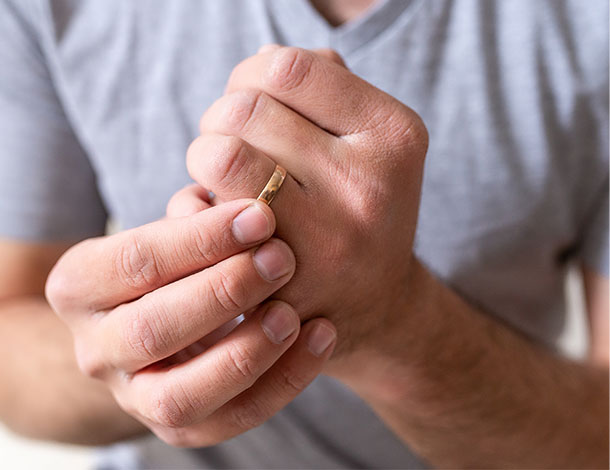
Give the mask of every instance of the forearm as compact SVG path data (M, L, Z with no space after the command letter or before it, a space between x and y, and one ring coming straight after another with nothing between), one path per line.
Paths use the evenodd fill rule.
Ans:
M411 287L419 292L418 299L431 299L409 306L409 313L420 325L410 322L411 329L394 343L388 339L383 350L360 358L360 364L368 364L361 375L347 369L341 371L345 381L363 396L399 437L433 464L443 467L569 468L599 468L608 466L608 369L576 363L551 352L469 305L427 274Z
M44 299L38 295L11 300L5 300L0 303L0 355L5 358L0 373L0 420L15 432L35 438L91 445L101 445L124 439L144 432L145 428L119 408L104 385L84 376L78 369L74 357L71 335L66 327L54 314Z

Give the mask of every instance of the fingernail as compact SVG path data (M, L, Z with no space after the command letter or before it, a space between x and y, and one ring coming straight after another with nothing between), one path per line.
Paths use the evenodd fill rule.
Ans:
M277 305L271 307L264 316L262 322L262 327L267 337L273 342L277 344L280 344L296 331L297 327L296 316L287 306Z
M335 339L336 335L335 331L321 324L317 324L311 331L307 340L307 345L310 352L317 356L321 356L325 352Z
M286 245L277 241L272 241L266 243L255 252L253 259L256 268L260 275L268 281L274 281L288 274L293 270L294 262L294 257Z
M237 241L243 244L251 244L265 239L271 235L271 224L264 212L257 204L252 204L237 215L234 219L232 225L232 231L234 236Z

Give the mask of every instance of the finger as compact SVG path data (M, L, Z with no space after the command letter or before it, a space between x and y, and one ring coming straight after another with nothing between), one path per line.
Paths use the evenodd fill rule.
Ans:
M137 373L131 378L124 391L128 403L135 404L138 414L153 423L170 428L182 428L202 420L224 404L251 386L288 348L296 339L300 327L298 315L289 305L277 301L266 305L256 314L241 324L227 336L200 355L191 360L173 367L169 370L160 370L153 367Z
M192 184L183 188L173 195L167 205L166 213L168 217L172 218L185 217L195 214L211 207L212 207L209 196L209 191L198 184Z
M108 237L93 239L77 245L66 253L55 267L47 282L47 297L56 311L67 319L71 313L93 312L114 307L119 304L139 297L164 285L210 266L269 238L275 229L275 218L271 209L262 203L250 200L237 200L200 212L188 217L162 220ZM92 265L97 267L93 270L89 269Z
M343 59L337 51L333 49L327 48L318 48L311 51L345 68L348 68ZM277 50L281 46L277 46L277 48L258 52L261 53L272 52L273 50Z
M336 329L327 319L313 319L302 326L298 339L282 357L249 388L224 405L211 415L202 423L185 430L185 436L191 440L194 446L199 442L204 442L209 446L240 434L265 422L293 400L320 374L325 363L332 353L336 342Z
M187 347L252 307L259 304L288 282L294 273L295 259L289 247L279 239L271 239L258 249L240 253L200 272L162 287L133 302L121 305L97 321L94 338L86 338L90 348L97 350L97 358L91 357L87 371L89 375L103 374L109 366L129 372L133 372L167 357Z
M315 178L319 170L343 142L327 133L281 103L264 93L254 90L240 90L220 98L205 112L200 121L200 130L202 134L211 133L236 136L246 141L263 152L275 162L287 169L297 181L304 182Z
M275 170L276 163L261 151L237 137L218 134L204 134L196 139L191 145L187 153L187 166L190 176L201 185L213 189L216 199L221 202L246 197L257 197ZM294 212L295 207L303 207L303 190L294 179L288 169L288 173L279 192L272 205L276 218L281 218Z
M345 67L324 58L311 51L290 47L283 47L263 54L258 54L245 60L238 65L231 74L227 88L228 93L249 89L260 90L275 98L320 127L337 136L343 136L367 131L383 127L388 132L407 132L402 127L407 122L420 119L414 113L395 99L348 71Z
M202 421L183 428L177 435L174 428L162 427L153 428L158 436L174 445L187 446L213 445L231 438L257 426L266 421L283 408L305 389L321 371L325 363L332 353L336 342L336 331L331 323L323 319L314 319L304 324L297 340L252 386L226 403Z

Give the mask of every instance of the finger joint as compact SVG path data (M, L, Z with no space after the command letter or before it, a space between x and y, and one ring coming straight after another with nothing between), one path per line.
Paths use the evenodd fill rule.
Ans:
M154 422L171 429L178 429L183 428L189 425L191 421L189 409L185 402L179 400L178 395L182 395L182 391L176 390L177 384L170 385L161 385L152 400L152 408L150 412L150 419Z
M218 274L215 279L211 281L211 292L213 296L215 304L220 307L222 311L233 313L238 313L245 309L245 301L247 294L247 290L241 279L235 274L230 275L218 270Z
M123 342L141 363L143 361L150 363L154 362L162 358L165 349L164 344L167 341L163 341L161 336L153 324L150 313L145 316L141 311L139 311L126 317L123 327Z
M233 426L241 432L252 429L262 424L266 419L268 414L263 408L260 402L248 397L249 398L242 398L236 403L232 412L231 421L233 422Z
M262 104L263 99L263 92L257 90L248 89L238 91L226 96L223 103L224 109L222 120L222 125L227 127L227 131L234 133L240 133L244 131L257 113Z
M250 387L256 379L256 368L252 357L243 345L242 345L237 342L227 343L226 357L228 373L232 380L244 388Z
M215 182L219 187L224 188L230 187L237 182L243 183L244 177L243 173L248 161L247 148L242 139L234 136L227 136L223 140L214 163L213 168Z
M265 75L264 81L266 86L272 90L278 92L289 92L305 85L312 72L315 56L313 53L294 47L287 47L276 50L273 55L271 65Z
M140 235L133 231L127 237L120 247L117 254L114 265L117 279L127 287L131 289L148 291L153 290L159 286L163 279L160 263L153 249L148 244L142 240Z

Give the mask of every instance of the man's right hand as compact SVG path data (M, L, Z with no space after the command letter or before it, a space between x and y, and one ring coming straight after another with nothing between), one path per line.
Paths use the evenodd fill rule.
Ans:
M263 302L291 278L295 269L294 255L286 243L271 237L275 228L274 214L266 205L250 200L238 200L180 217L179 198L175 198L172 217L108 237L91 239L74 246L60 259L48 279L46 293L50 304L73 332L78 365L84 372L105 382L122 408L137 418L168 443L181 446L206 446L225 440L262 423L288 403L314 379L331 353L335 342L320 352L319 345L328 344L335 331L331 323L321 318L313 319L301 327L298 315L290 305L279 301ZM249 312L241 324L207 349L202 346L202 339L245 312Z

